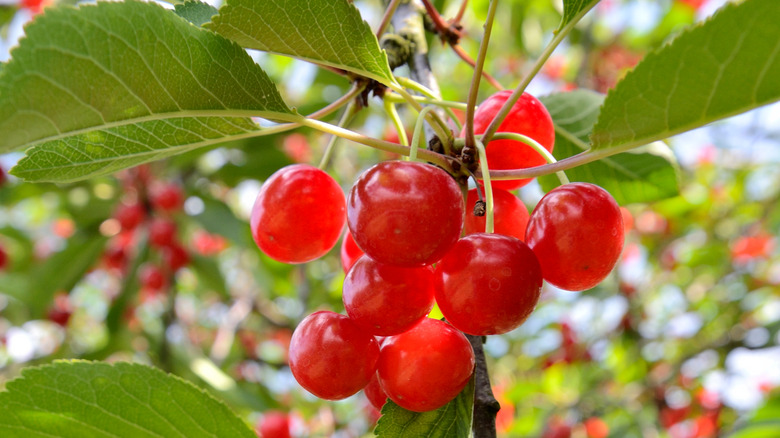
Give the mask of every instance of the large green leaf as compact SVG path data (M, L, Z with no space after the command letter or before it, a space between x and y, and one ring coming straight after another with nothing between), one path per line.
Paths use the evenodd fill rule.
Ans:
M685 32L668 45L649 55L608 94L591 138L594 149L615 147L628 148L661 139L779 100L780 94L780 11L777 0L747 0L738 4L731 2L705 23Z
M766 404L754 412L747 421L740 425L733 434L728 435L728 438L775 438L780 436L780 394L777 393L768 400Z
M620 204L640 202L649 202L677 195L679 191L678 171L672 152L664 144L656 143L651 146L633 151L615 155L567 170L567 177L572 181L581 181L596 184L608 190ZM599 108L605 97L598 93L586 90L577 90L572 92L555 94L540 98L553 118L556 129L556 139L553 152L556 159L560 160L585 151L589 148L588 140L591 130L599 115ZM546 175L538 178L543 190L548 191L560 184L556 175Z
M219 14L206 26L246 47L290 56L346 70L388 84L395 82L385 54L379 47L378 41L350 0L310 0L306 1L292 0L229 0L220 9Z
M374 431L375 436L382 438L467 438L471 435L471 428L474 399L474 381L473 377L462 392L454 399L444 406L436 410L421 413L409 411L388 400L382 408L382 414Z
M575 23L586 13L597 4L601 0L563 0L563 15L561 24L560 25L560 29L571 23Z
M252 438L256 435L233 413L224 404L202 390L179 378L141 364L119 363L113 365L80 361L58 361L51 365L23 369L21 378L8 382L5 392L0 392L0 435L7 438L60 437L88 438L93 437L188 437L241 437Z
M278 120L294 121L300 117L289 109L268 77L237 44L211 32L193 25L173 12L151 3L128 1L48 9L26 28L26 36L12 53L12 58L0 75L0 152L26 145L40 144L40 151L33 149L19 174L31 179L65 181L92 176L215 142L222 136L240 136L258 128L246 117L257 116ZM199 119L182 121L191 116Z
M176 14L184 18L195 25L200 26L210 21L212 17L218 13L218 10L210 4L204 3L197 0L188 0L183 3L176 4L174 9Z

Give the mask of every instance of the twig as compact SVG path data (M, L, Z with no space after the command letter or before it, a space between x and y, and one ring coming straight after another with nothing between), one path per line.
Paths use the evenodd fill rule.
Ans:
M496 415L500 408L500 404L495 398L492 391L483 346L483 336L466 335L474 351L476 364L475 367L475 394L473 420L472 428L474 433L474 438L496 438L496 428L495 421Z

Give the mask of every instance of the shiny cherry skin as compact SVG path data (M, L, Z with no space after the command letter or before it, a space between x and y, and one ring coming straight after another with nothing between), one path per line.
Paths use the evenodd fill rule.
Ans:
M343 269L346 274L360 257L365 253L358 247L350 232L347 230L342 240L340 251L340 257Z
M371 380L366 386L363 391L369 401L373 407L380 411L386 402L388 397L384 390L379 382L378 375L375 373L374 377Z
M552 153L555 139L554 127L551 116L543 104L533 96L527 93L523 93L500 125L497 132L511 132L525 135L535 140ZM492 140L486 146L486 152L489 168L495 170L516 169L534 167L545 164L546 160L530 147L521 142L512 140ZM474 121L474 134L483 134L503 105L512 94L512 90L505 90L494 94L480 104L475 112ZM522 179L518 180L504 180L491 182L493 187L508 190L516 189L529 183L532 179ZM465 134L465 129L460 136Z
M149 225L149 240L151 245L160 248L170 246L175 242L177 227L175 221L165 218L154 218Z
M373 259L381 263L408 267L429 265L437 262L459 238L463 226L464 202L458 185L450 175L441 169L431 165L417 162L388 161L377 164L363 173L350 191L347 202L347 220L349 228L358 246Z
M290 425L290 419L287 413L272 410L265 412L256 427L256 432L259 438L291 438Z
M275 260L286 263L295 264L308 262L324 255L337 243L345 224L345 198L341 188L332 177L322 170L302 163L285 167L274 173L263 185L257 197L251 214L250 223L253 236L256 243L263 252Z
M122 230L133 230L145 220L146 215L146 211L143 205L139 203L120 203L117 207L114 216L121 226Z
M289 366L295 378L301 386L318 397L328 400L340 400L355 394L367 385L376 371L379 352L379 346L374 338L350 320L347 316L328 311L318 311L308 316L298 325L291 338L289 352Z
M494 232L500 234L514 237L524 241L526 228L530 215L524 203L518 197L507 191L493 188L494 214ZM466 206L466 215L464 225L464 233L467 235L485 232L486 216L475 216L473 213L473 208L478 199L477 189L470 189L467 195Z
M381 349L378 368L378 375L381 386L392 401L405 409L417 412L425 412L440 408L456 397L468 382L474 369L475 359L470 343L463 334L445 322L429 318L425 318L413 328L402 334L386 338Z
M526 241L539 259L545 280L556 287L571 291L580 291L592 288L602 281L612 270L619 259L624 243L624 228L622 216L618 204L607 191L598 186L588 183L572 183L557 187L546 194L537 205L531 215L526 232Z
M478 233L467 236L457 242L437 266L440 285L436 290L436 301L443 315L456 328L466 333L480 336L506 333L516 328L526 320L537 304L543 283L541 268L532 250L523 242L510 236L495 234Z
M342 298L347 313L352 321L372 335L384 336L397 335L411 328L427 315L433 307L434 297L435 276L432 268L428 266L413 268L381 264L364 255L354 265L345 278Z
M161 253L163 264L170 272L175 272L186 266L190 263L190 256L187 250L182 245L177 242L174 242L166 247L162 248Z
M184 201L184 193L182 188L178 185L174 183L157 183L152 186L149 194L150 202L155 210L172 213L179 210L182 208Z

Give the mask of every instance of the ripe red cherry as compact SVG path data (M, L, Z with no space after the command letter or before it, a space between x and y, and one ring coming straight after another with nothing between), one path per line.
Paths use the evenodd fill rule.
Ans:
M66 327L74 309L70 301L69 296L66 292L57 292L53 298L53 302L47 313L47 319L63 327Z
M149 224L149 236L150 244L159 248L169 246L174 243L176 234L177 227L175 222L169 219L161 218L156 218Z
M553 189L542 198L532 213L526 232L526 241L533 250L540 262L544 279L558 288L573 291L582 291L593 287L603 280L612 270L620 256L624 242L624 229L622 217L619 207L610 194L600 187L587 183L571 183Z
M437 262L457 240L461 232L463 224L464 204L461 192L456 182L448 173L432 165L414 162L386 161L374 166L362 174L349 193L347 204L347 219L349 228L358 246L369 256L380 263L410 267L429 265Z
M411 328L429 313L433 305L435 278L431 267L410 268L381 264L364 255L354 265L346 277L343 286L343 300L346 311L353 322L372 335L387 336L399 334Z
M523 93L500 125L497 132L512 132L525 135L535 140L550 152L553 150L555 135L552 119L547 110L541 102L533 96L527 93ZM512 140L492 140L486 146L486 152L489 168L493 170L516 169L534 167L545 164L546 160L530 147L521 142ZM483 134L497 113L512 93L510 89L493 94L478 106L474 116L474 134ZM531 179L492 181L492 187L508 190L513 190L529 183ZM465 135L465 129L460 136Z
M121 225L122 230L132 230L142 223L146 215L145 207L139 203L121 203L115 210L114 216Z
M164 265L172 272L175 272L189 264L190 260L190 256L186 249L179 244L175 242L170 245L162 249L162 257Z
M505 235L480 233L466 236L457 243L438 264L437 271L441 284L436 290L436 300L442 313L453 326L460 330L473 335L488 335L505 333L517 327L524 322L533 310L539 298L543 281L540 266L532 250L520 240Z
M345 221L345 197L340 187L333 178L323 171L315 167L302 164L297 164L282 168L271 176L262 187L257 197L251 214L250 223L254 239L260 249L271 258L284 263L303 263L319 258L329 251L337 242L343 229Z
M381 385L378 379L378 375L375 373L370 382L366 386L363 390L367 398L373 407L380 411L386 402L388 397Z
M6 251L5 250L1 245L0 247L0 270L4 269L8 266L9 258Z
M378 345L374 338L351 321L347 316L328 311L319 311L308 316L298 325L291 339L289 353L289 363L291 371L298 383L314 395L326 400L339 400L355 394L367 385L376 371L379 349Z
M357 245L354 239L348 230L343 237L340 252L341 263L345 273L348 273L351 268L355 263L364 253Z
M494 231L495 233L514 237L524 241L527 224L530 216L526 207L522 201L518 197L507 191L493 188L494 214ZM477 189L472 189L468 192L466 204L466 214L464 226L464 231L466 235L485 232L486 216L479 217L473 214L473 208L478 199Z
M142 287L155 291L162 290L166 282L164 271L159 267L152 264L144 264L139 271L139 280Z
M168 212L172 212L180 210L183 204L184 198L184 194L182 188L176 184L172 183L160 183L152 186L149 195L152 206L157 210Z
M463 334L443 321L426 318L408 331L396 336L388 337L382 345L378 367L378 375L381 386L393 402L408 410L422 412L438 409L456 397L469 381L475 365L474 353L469 342Z
M287 413L276 411L266 411L255 429L259 438L291 438L290 427L290 419Z

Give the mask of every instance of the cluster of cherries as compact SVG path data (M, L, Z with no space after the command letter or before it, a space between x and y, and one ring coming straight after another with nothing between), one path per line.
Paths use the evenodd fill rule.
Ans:
M465 203L460 187L446 171L432 165L405 161L385 161L363 172L346 197L337 183L324 171L301 163L280 169L262 186L251 213L251 230L260 249L272 258L287 263L304 263L324 255L337 243L346 221L349 230L342 245L342 260L347 273L343 287L343 300L347 316L324 310L309 315L299 324L290 341L289 362L294 377L305 388L322 399L339 400L363 390L378 409L388 398L405 409L420 412L437 409L453 399L469 381L476 361L466 334L478 336L507 333L526 321L539 299L543 280L560 288L573 291L589 289L604 279L615 265L623 246L623 223L619 206L605 190L586 182L563 185L545 195L530 216L521 200L508 191L526 184L529 180L501 181L494 185L495 233L484 233L485 219L469 213L478 196L475 188L468 193ZM498 130L527 134L550 150L555 139L551 118L539 101L526 93ZM486 152L491 168L521 168L542 164L534 151L517 141L499 140L488 143ZM480 105L475 118L477 134L482 132L509 95L501 92ZM447 322L426 317L436 302Z

